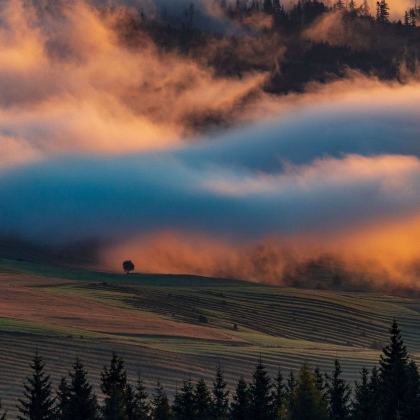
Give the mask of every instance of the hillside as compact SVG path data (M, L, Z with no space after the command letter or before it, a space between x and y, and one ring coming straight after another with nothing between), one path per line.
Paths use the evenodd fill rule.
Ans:
M201 376L210 381L217 365L221 364L231 385L237 380L240 372L249 375L254 361L261 355L272 373L280 365L286 371L308 361L326 371L332 370L332 359L339 355L347 378L355 380L362 365L371 366L378 358L378 346L387 339L387 329L394 316L398 317L409 349L415 358L420 357L420 300L375 294L274 287L234 280L185 276L129 274L121 275L59 268L0 259L0 355L0 390L5 406L12 414L15 398L21 393L21 384L28 371L28 364L37 345L47 363L47 368L55 382L68 370L76 354L85 360L92 382L97 384L100 370L108 361L113 349L125 358L132 379L139 367L150 389L159 378L171 394L180 378L190 372L194 380ZM208 323L199 322L199 316L204 316Z

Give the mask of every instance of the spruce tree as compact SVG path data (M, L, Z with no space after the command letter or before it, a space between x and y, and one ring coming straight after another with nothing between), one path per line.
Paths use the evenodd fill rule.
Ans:
M87 373L81 360L77 357L73 366L73 371L69 373L70 380L70 384L68 388L68 396L67 410L68 415L63 419L70 420L94 420L97 418L98 410L98 406L96 396L93 394L92 389L87 380Z
M56 406L57 420L66 420L68 417L68 406L70 395L70 391L68 383L66 377L63 377L60 382L57 393L56 400L57 405Z
M390 343L384 347L380 362L380 407L383 420L392 420L397 419L397 413L399 413L407 391L407 377L408 359L407 350L402 338L401 331L395 318L390 331Z
M286 396L285 385L283 380L283 376L280 368L279 367L277 374L274 386L273 399L273 419L280 419L285 408L285 402Z
M211 411L212 401L211 397L210 392L203 378L201 378L198 382L195 388L194 395L194 420L211 420Z
M151 420L173 420L173 416L170 404L169 403L167 395L163 388L162 384L158 381L153 395L151 414Z
M282 9L281 8L280 0L273 0L273 11L275 15L281 14L280 13Z
M324 404L328 404L328 396L327 385L325 377L321 372L318 366L317 366L315 370L314 369L315 384L317 388L321 393L323 397Z
M33 361L33 362L30 366L33 371L32 376L28 377L24 386L23 398L18 398L19 404L17 407L21 415L17 415L19 420L55 420L55 413L54 404L55 400L52 396L50 376L45 374L43 361L37 349Z
M327 420L328 416L327 408L323 401L322 395L316 385L314 375L307 363L305 363L300 370L297 384L295 402L290 416L290 420Z
M414 8L411 8L409 12L409 18L410 26L415 27L416 27L416 12Z
M369 381L369 385L370 401L369 406L370 418L375 419L375 420L380 418L380 374L378 369L375 365L371 372L371 376Z
M361 372L361 379L360 383L356 381L355 384L355 394L353 403L351 409L351 416L352 420L367 420L376 418L371 414L371 394L369 384L369 371L364 367Z
M389 23L389 7L386 1L387 0L381 0L381 6L382 22L385 23Z
M237 384L235 393L233 396L233 401L231 402L230 415L230 420L246 420L250 419L249 414L249 392L247 384L242 375Z
M336 9L340 10L344 10L345 8L343 1L344 0L338 0L334 6Z
M101 389L104 394L108 396L115 392L120 395L124 395L127 382L127 373L126 375L124 360L118 356L115 352L113 352L109 370L105 365L102 373L101 371Z
M335 358L334 365L334 370L331 376L327 376L328 402L329 402L330 420L347 420L349 417L349 402L351 393L349 385L346 382L341 376L342 372L339 360Z
M136 409L135 396L135 392L133 388L130 384L127 384L125 392L125 405L126 415L128 420L136 420Z
M147 393L141 377L140 373L139 371L137 380L136 389L134 395L134 404L135 420L144 420L148 419L150 411L150 405L148 401L148 395Z
M348 8L350 12L354 12L356 9L356 4L354 0L350 0L348 7Z
M360 15L364 17L369 17L371 12L368 0L363 0L363 2L359 10L360 10Z
M389 23L389 7L386 1L387 0L382 0L377 2L377 14L376 18L377 22L382 23Z
M176 420L194 420L194 389L192 383L191 378L188 378L183 381L183 385L180 391L175 394L173 409Z
M212 412L212 416L214 420L225 420L228 418L229 406L229 392L226 388L228 383L225 381L223 373L219 365L216 374L215 382L213 382L213 387L212 394L213 392Z
M409 25L410 27L410 16L408 12L406 11L405 10L404 21L404 26L408 27Z
M272 405L273 397L271 393L271 380L265 367L262 362L261 357L253 373L253 380L249 387L250 403L250 417L254 420L271 420L273 406Z
M103 414L102 420L128 420L127 412L125 402L116 392L112 391L110 395L105 399L105 404L102 410Z
M295 376L293 372L293 370L291 370L289 376L287 380L286 394L287 410L290 413L292 410L295 402L296 396L296 385L297 387Z
M102 410L104 420L127 420L126 405L127 377L125 369L124 361L121 357L120 359L114 351L111 361L109 369L105 366L103 372L101 372L101 389L106 397L104 406Z

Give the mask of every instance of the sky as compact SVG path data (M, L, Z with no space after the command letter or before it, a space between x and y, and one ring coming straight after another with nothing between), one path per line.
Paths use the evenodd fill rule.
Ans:
M263 93L264 74L250 74L240 79L217 78L211 69L173 53L161 54L149 38L139 50L122 48L113 29L117 19L124 17L124 10L104 18L92 5L80 0L64 4L59 13L39 14L39 5L32 7L20 0L2 0L0 11L0 237L17 237L37 244L61 246L97 239L103 245L101 265L120 271L121 262L129 257L141 272L183 273L228 276L280 284L289 266L331 254L342 264L407 285L416 285L420 228L420 158L418 106L420 98L420 83L414 79L405 84L387 83L353 72L345 79L325 85L311 84L303 94L274 97ZM227 116L230 127L203 133L191 130L191 119L216 113ZM252 92L254 101L244 101Z

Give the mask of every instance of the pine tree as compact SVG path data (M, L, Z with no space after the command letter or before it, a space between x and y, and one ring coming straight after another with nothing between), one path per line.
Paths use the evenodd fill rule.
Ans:
M339 0L335 3L334 7L339 10L344 10L345 8L343 1L344 0Z
M380 404L382 415L384 420L391 420L396 419L397 412L404 400L405 394L407 391L407 375L408 361L407 350L402 338L400 329L395 319L389 332L390 332L390 342L383 350L380 361L380 394L381 404Z
M56 399L57 405L56 404L57 420L66 420L68 417L68 404L70 396L70 390L67 381L66 377L63 377L60 382L57 393Z
M279 15L281 13L281 9L280 0L273 0L273 11L275 15Z
M224 380L224 376L220 366L217 367L215 382L213 382L213 391L212 389L213 397L212 409L213 415L214 420L225 420L228 418L229 404L229 392L226 388L228 383Z
M387 0L381 0L381 7L382 19L383 23L389 23L389 7L386 1Z
M105 400L105 404L102 410L103 414L102 420L128 420L126 407L125 402L116 392L112 391L110 395Z
M192 383L191 378L188 378L183 381L183 385L180 392L176 393L174 401L173 409L176 420L194 420L194 389Z
M4 415L1 415L0 420L7 420L7 411L2 414ZM0 411L2 410L2 406L1 399L0 400Z
M66 409L68 415L63 418L69 420L95 420L97 417L98 406L96 396L93 394L92 389L87 380L87 373L84 368L83 362L77 357L73 366L73 371L69 373L70 381L70 385L68 388L68 401Z
M139 372L136 386L136 390L134 394L134 404L135 420L144 420L148 419L150 411L150 405L148 401L148 395L147 393L141 377L140 372Z
M109 396L113 392L123 395L127 384L127 375L125 369L124 360L117 356L116 352L113 352L110 366L109 370L105 365L104 370L101 374L101 389L104 394Z
M355 11L357 7L356 8L356 4L354 0L350 0L348 7L348 8L350 12L354 12Z
M27 378L26 383L24 386L23 399L18 399L19 403L17 407L21 415L17 415L19 420L55 420L55 413L54 404L55 400L52 396L50 376L45 374L44 368L45 366L37 349L33 361L33 362L30 366L33 371L32 376Z
M389 23L389 7L386 1L387 0L382 0L377 2L377 14L376 18L377 22L382 23Z
M289 376L287 380L286 394L287 410L290 414L294 406L296 398L296 388L297 386L295 377L293 372L291 369Z
M409 14L409 18L410 26L415 27L416 27L416 12L414 8L411 8Z
M233 396L233 400L231 404L230 415L231 420L249 420L249 392L247 384L242 375L237 384L236 391Z
M331 376L327 376L328 401L329 403L330 416L331 420L347 420L349 417L349 402L351 393L349 385L346 382L341 376L342 372L339 360L335 358L334 365L334 370Z
M135 420L137 419L136 414L135 392L133 388L130 384L127 384L125 392L125 405L126 415L128 420Z
M206 384L202 377L198 382L195 388L194 397L194 420L211 420L211 409L212 401L210 393Z
M105 365L103 373L101 371L101 389L106 397L103 409L104 420L127 420L126 405L127 375L126 373L123 359L118 357L115 351L112 356L110 367L109 370Z
M173 416L170 404L169 403L167 395L164 390L162 385L158 380L155 392L153 395L151 415L151 420L172 420Z
M410 17L409 12L405 11L404 20L404 26L408 26L406 27L410 26Z
M317 388L321 393L323 397L323 400L326 405L328 404L327 385L324 375L321 372L318 366L317 367L314 371L315 383L315 384Z
M371 376L369 382L369 386L370 402L369 406L370 418L375 419L379 419L380 403L380 376L379 371L375 365L372 369Z
M364 367L361 372L361 383L355 382L355 395L351 410L351 416L352 420L368 420L374 418L371 413L371 394L369 384L369 371Z
M250 415L253 420L270 420L272 413L272 402L273 398L271 392L272 387L270 378L267 371L260 358L253 375L253 380L249 388L250 402Z
M364 17L366 17L370 16L371 11L370 8L368 1L369 0L363 0L363 2L359 10L360 10L360 15Z
M283 412L285 408L285 403L286 395L285 386L283 381L283 377L280 367L277 373L277 375L274 386L273 399L272 397L273 403L273 411L274 419L280 419Z
M305 363L300 370L297 383L295 403L291 412L290 420L327 420L328 416L327 407L324 405L322 395L315 383L315 378L308 364Z

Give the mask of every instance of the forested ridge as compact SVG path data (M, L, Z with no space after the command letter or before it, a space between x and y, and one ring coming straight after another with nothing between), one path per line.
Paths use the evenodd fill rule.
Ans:
M311 420L323 419L352 420L375 419L379 420L418 419L420 414L420 377L417 365L409 356L398 325L395 319L391 327L389 343L383 348L378 366L369 371L361 367L360 378L352 387L342 376L342 369L338 357L334 362L332 373L321 373L318 367L314 369L306 363L296 372L284 372L280 366L275 377L271 379L261 357L257 362L250 382L241 375L234 390L229 390L221 366L217 367L213 383L208 386L202 378L195 384L190 377L180 378L180 384L171 403L159 379L153 392L148 394L139 371L136 385L129 384L123 359L114 352L109 366L104 366L100 381L101 396L97 397L88 381L88 374L80 358L76 359L67 377L62 378L57 390L54 391L42 357L37 349L31 365L31 373L24 382L22 397L18 399L19 420L233 420ZM8 413L4 413L0 419L5 420Z
M386 0L382 0L372 9L368 0L351 1L346 4L340 0L330 7L318 0L300 0L289 9L285 9L286 2L281 0L261 0L229 2L214 0L221 20L230 24L234 29L224 31L217 28L211 30L204 24L205 18L192 3L184 11L177 11L177 18L171 18L170 12L164 11L157 16L149 17L145 14L133 14L128 11L119 17L117 27L121 41L133 49L143 49L147 39L151 39L154 45L165 54L174 53L184 56L206 69L211 69L216 77L238 79L250 74L263 74L262 92L275 95L283 95L293 92L305 92L310 82L325 83L352 76L352 72L386 81L394 80L403 83L417 75L417 65L420 55L420 31L417 25L420 10L416 7L411 8L397 21L390 21L390 9ZM229 122L230 116L225 113L209 112L205 115L190 115L187 125L196 130ZM104 9L103 14L114 13L112 9ZM251 92L247 101L255 100Z

